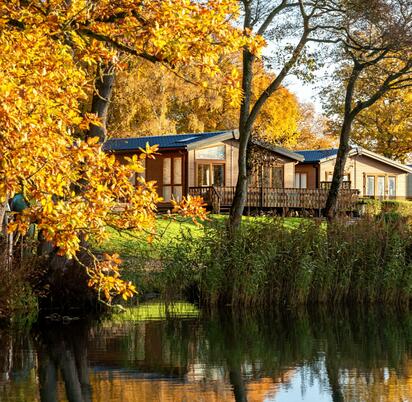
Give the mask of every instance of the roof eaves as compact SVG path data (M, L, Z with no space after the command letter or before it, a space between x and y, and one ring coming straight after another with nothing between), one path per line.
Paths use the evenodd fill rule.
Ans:
M305 157L301 155L292 151L290 151L282 147L272 145L263 141L255 139L252 139L251 142L256 145L273 152L277 153L290 159L297 160L295 161L303 162Z
M320 163L335 159L336 159L337 155L337 152L336 154L324 157L325 158L320 158L318 162ZM351 151L349 151L348 156L352 156L358 153L356 149L351 149Z
M196 141L194 141L185 145L185 149L190 150L209 145L214 143L223 141L231 139L237 139L238 134L238 130L230 130L204 139L200 139Z
M408 167L408 166L393 160L371 151L365 149L361 147L357 147L356 151L358 155L366 155L372 158L392 166L404 171L408 173L412 173L412 168Z
M275 146L277 147L274 147L275 152L276 152L291 159L293 159L300 162L303 162L305 158L301 155L292 151L290 151L282 147L281 147Z
M376 153L361 147L353 147L347 156L362 155L366 155L371 158L387 164L412 174L412 169L406 165L400 163ZM336 159L337 154L319 159L319 163L325 162L331 160Z

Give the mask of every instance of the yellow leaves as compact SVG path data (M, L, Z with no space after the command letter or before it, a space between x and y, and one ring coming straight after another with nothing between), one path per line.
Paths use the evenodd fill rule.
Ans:
M146 145L145 149L141 148L139 148L139 149L141 153L141 159L150 158L150 159L154 159L156 154L157 154L158 148L159 148L157 144L152 146L149 145L149 143L146 143Z
M94 7L85 7L84 0L51 0L30 2L10 1L0 3L0 125L0 199L5 200L12 194L23 193L30 204L23 213L15 214L8 230L24 233L33 221L48 240L59 249L59 254L75 259L81 247L81 240L90 237L100 240L107 236L107 227L132 228L152 233L156 216L156 203L160 200L154 183L140 179L137 186L129 181L132 174L143 170L142 160L155 157L159 147L147 144L139 156L133 156L124 166L112 155L103 153L97 138L79 139L80 133L93 125L102 125L95 115L81 113L92 89L93 66L102 61L117 62L117 50L114 42L131 49L133 53L144 53L175 68L195 64L203 76L221 77L233 99L240 99L238 81L240 76L234 74L226 80L226 72L221 71L218 63L221 57L234 52L255 41L251 35L246 36L228 21L228 16L238 13L236 0L214 0L199 2L186 0L136 1L127 0L95 2ZM97 262L90 270L90 283L109 303L118 293L124 298L131 297L136 291L133 285L120 279L119 256L114 255ZM189 198L175 204L175 212L183 216L206 218L206 212L201 199Z
M133 158L127 157L125 157L125 160L129 162L128 167L133 171L137 173L141 173L144 172L144 167L142 166L141 159L138 155L136 155L136 154L131 157Z
M201 197L193 197L189 195L187 197L183 197L181 201L176 201L173 199L171 200L173 207L172 212L179 215L183 217L190 217L195 224L198 224L198 219L203 220L207 220L207 212L205 207L206 205Z
M94 264L93 268L88 269L89 280L88 282L89 286L94 288L98 292L99 296L104 295L104 302L111 303L113 298L119 295L125 300L137 293L135 286L131 282L123 281L120 277L120 273L119 264L122 262L117 254L110 255L104 254L104 260L102 261L94 260Z

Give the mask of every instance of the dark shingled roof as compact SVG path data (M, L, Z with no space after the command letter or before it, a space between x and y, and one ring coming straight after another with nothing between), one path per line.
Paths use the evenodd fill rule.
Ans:
M335 156L337 155L338 150L337 148L334 148L330 149L310 150L294 151L294 152L301 155L305 158L303 163L317 163L321 160L328 157Z
M227 133L227 131L220 131L216 132L199 133L187 134L179 134L141 137L127 138L113 138L108 140L104 143L103 148L106 151L122 151L135 150L141 148L145 148L147 142L150 145L159 145L159 149L172 148L180 148L184 149L187 145L218 136Z

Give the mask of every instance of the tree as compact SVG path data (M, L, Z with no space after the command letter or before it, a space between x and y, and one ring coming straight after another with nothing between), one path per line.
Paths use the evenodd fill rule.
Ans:
M336 118L341 121L339 146L331 186L326 204L325 213L329 219L333 219L336 214L337 200L340 186L343 178L345 165L350 148L349 142L351 137L353 123L363 111L371 107L391 91L405 89L412 86L412 16L409 2L402 0L374 0L372 1L343 2L335 9L339 16L330 26L331 36L335 35L340 66L334 79L343 79L345 87L344 113ZM340 86L335 83L331 88Z
M410 159L412 151L412 97L407 89L389 92L373 105L369 108L362 111L354 121L353 126L351 141L356 144L381 154L388 158L398 160L404 163Z
M301 0L260 1L242 0L243 20L243 29L247 32L255 32L269 40L277 40L278 49L269 61L279 68L278 72L254 101L253 96L253 89L254 67L257 58L245 47L242 54L242 84L243 96L239 112L239 131L240 135L239 158L238 162L239 172L234 198L230 213L229 230L232 235L236 232L240 225L247 194L248 176L250 171L248 167L249 141L257 119L264 105L273 94L280 89L285 77L295 69L299 61L299 73L305 73L309 76L314 64L314 57L309 51L306 45L311 42L320 40L319 33L319 21L329 10L324 8L326 1L320 0L305 1Z
M122 165L100 148L105 136L104 121L106 117L114 71L118 68L123 53L155 62L166 63L173 68L193 63L205 74L219 75L220 71L216 61L223 55L248 44L256 50L258 43L249 35L245 36L231 25L227 16L237 12L231 1L189 2L183 0L167 1L128 1L48 0L20 1L0 2L0 68L3 73L0 85L0 201L3 210L13 195L22 194L28 206L23 212L15 213L7 230L25 235L30 224L36 224L43 237L54 246L53 252L76 260L82 264L78 257L80 250L88 255L91 264L86 267L90 283L107 302L120 293L125 299L135 292L133 285L119 279L119 256L107 256L101 261L87 249L83 249L83 241L92 236L97 240L107 238L107 227L153 232L155 219L157 196L154 183L141 181L139 187L134 187L129 180L131 174L142 170L141 159L154 156L156 147L148 147L140 158L132 157L127 165ZM184 200L175 209L191 216L204 215L200 200ZM235 85L226 88L235 103L239 95L239 89ZM83 113L84 106L93 93L92 113ZM123 200L124 208L119 212L118 199ZM233 83L231 76L222 76L222 80Z
M201 75L197 68L189 67L178 76L167 68L161 68L146 61L135 63L117 74L116 82L109 112L109 131L111 136L116 137L143 135L159 135L170 133L196 132L233 129L238 123L238 110L213 77L202 77L207 81L205 86L196 84L201 81ZM299 107L296 97L285 88L281 88L266 103L257 119L254 131L256 135L268 141L287 146L294 145L296 142ZM253 90L254 100L262 92L273 78L273 74L266 72L262 62L255 62L255 84ZM231 55L219 61L219 68L229 73L240 64L238 55ZM194 77L194 82L187 82L181 75Z
M325 116L321 115L316 112L313 104L305 103L300 106L300 115L298 131L297 145L293 148L298 150L313 149L319 149L330 148L336 145L336 136L328 133L328 121Z

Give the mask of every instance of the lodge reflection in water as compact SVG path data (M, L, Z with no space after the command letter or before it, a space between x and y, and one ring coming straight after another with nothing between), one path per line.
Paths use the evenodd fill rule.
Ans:
M72 322L68 325L44 323L27 335L0 331L0 401L253 401L284 400L379 401L412 400L412 315L378 311L331 313L317 311L313 313L242 315L215 312L209 317L127 322L104 321L100 323L85 321Z

